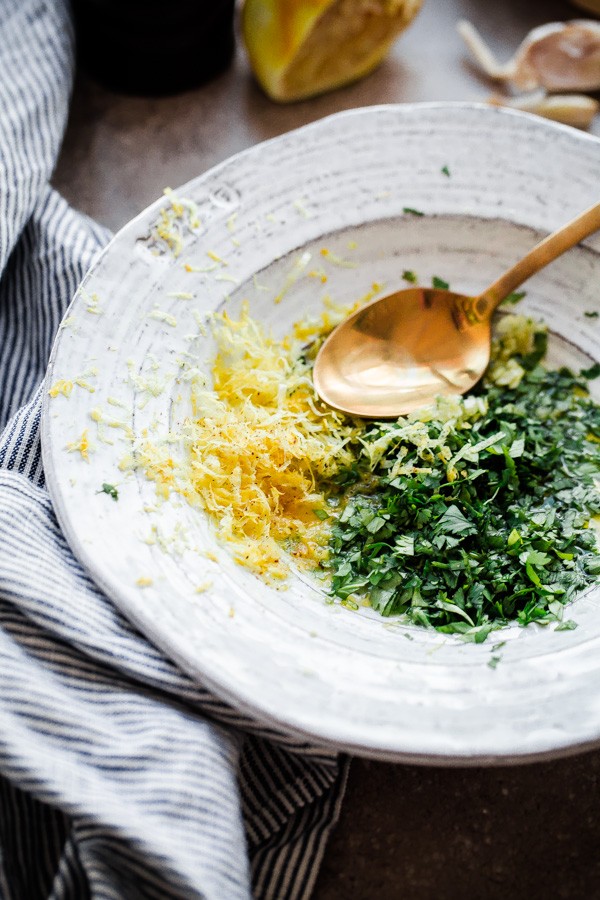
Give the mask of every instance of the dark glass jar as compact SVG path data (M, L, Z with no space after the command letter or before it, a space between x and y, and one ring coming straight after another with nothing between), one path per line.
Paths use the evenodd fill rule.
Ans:
M171 94L200 85L225 70L231 62L234 49L234 0L72 0L76 36L78 65L106 87L121 92L142 95Z

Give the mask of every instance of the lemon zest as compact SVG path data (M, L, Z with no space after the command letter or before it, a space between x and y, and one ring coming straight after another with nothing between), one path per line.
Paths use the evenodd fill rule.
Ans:
M71 380L63 379L59 379L49 388L48 393L50 397L55 398L60 394L68 398L71 394L73 389L73 383Z
M93 448L89 441L87 428L86 430L85 428L80 437L74 441L67 444L65 448L68 452L79 452L83 460L89 463L89 453L93 452Z

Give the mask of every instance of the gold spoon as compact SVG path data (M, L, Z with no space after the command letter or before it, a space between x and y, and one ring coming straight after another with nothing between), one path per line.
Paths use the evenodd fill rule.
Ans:
M441 289L408 288L369 303L336 327L321 347L315 362L313 374L316 391L326 403L344 412L367 418L394 418L430 403L438 395L462 394L474 386L482 376L489 362L492 316L499 303L531 276L583 239L600 228L600 204L596 204L543 240L478 296L472 297Z

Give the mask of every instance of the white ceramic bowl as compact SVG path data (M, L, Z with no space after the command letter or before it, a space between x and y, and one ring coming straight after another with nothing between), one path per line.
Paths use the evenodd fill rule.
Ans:
M328 604L314 585L293 577L287 590L275 591L234 563L226 548L217 546L204 516L177 498L157 507L154 486L140 473L126 478L117 466L129 449L129 434L175 427L189 411L186 370L190 362L207 370L213 350L210 338L199 336L197 318L227 302L234 311L246 297L253 313L280 334L304 312L320 308L325 290L341 301L357 299L376 281L396 290L404 269L414 269L424 284L437 274L458 290L477 292L545 234L597 200L600 187L600 142L588 135L523 114L476 105L428 104L371 108L339 114L241 153L176 191L197 203L201 225L182 228L182 252L176 257L157 240L155 226L168 200L161 198L122 230L96 262L75 299L53 350L47 384L83 374L94 393L76 385L70 397L47 398L43 416L43 451L48 483L60 522L76 555L118 606L156 644L215 693L261 722L324 745L380 758L429 762L493 763L547 756L600 742L600 594L595 588L576 600L569 614L580 626L573 631L511 626L482 646ZM574 364L600 356L600 324L583 312L600 311L600 239L595 237L531 280L521 309L546 320L553 334L552 358ZM327 267L327 286L305 276L287 277L305 253ZM64 448L86 430L93 447L88 461ZM507 640L497 669L489 668L490 643ZM97 493L103 482L118 483L119 502ZM323 245L352 266L330 264L319 253ZM202 594L195 589L208 580L212 586ZM403 211L408 208L421 210L422 218ZM287 285L281 303L272 300Z

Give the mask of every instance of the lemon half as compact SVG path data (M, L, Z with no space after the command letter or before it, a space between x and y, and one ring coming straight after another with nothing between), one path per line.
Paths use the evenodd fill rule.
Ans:
M422 5L423 0L246 0L242 14L242 32L253 72L264 90L272 99L283 102L304 99L343 85L365 76L379 64L400 32L410 23Z

